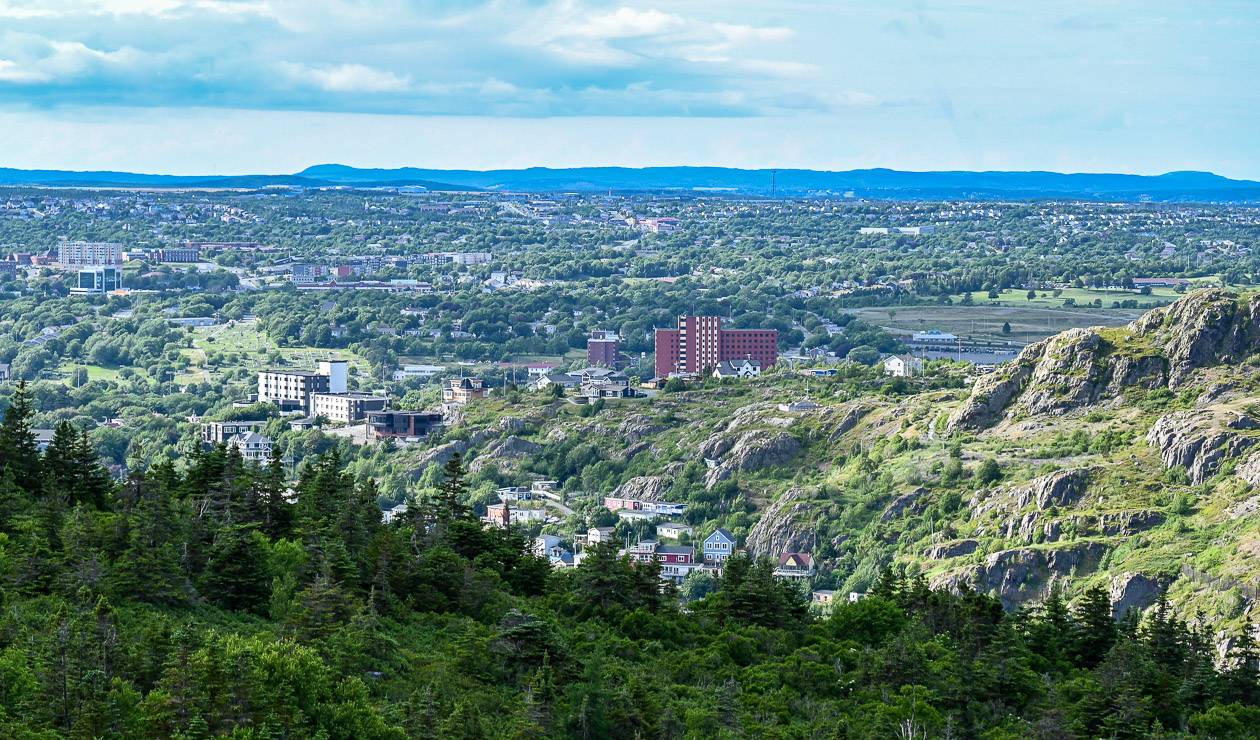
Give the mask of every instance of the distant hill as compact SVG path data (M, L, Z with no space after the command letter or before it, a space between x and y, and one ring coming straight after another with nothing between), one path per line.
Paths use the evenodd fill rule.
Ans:
M53 186L99 188L220 188L249 189L271 187L327 188L332 187L414 187L438 191L466 191L480 189L472 186L395 176L385 181L375 182L365 178L352 182L324 180L300 173L293 175L199 175L185 176L105 171L26 170L0 167L0 186Z
M852 194L857 197L884 199L959 199L984 200L1068 199L1139 201L1260 202L1260 181L1236 180L1205 172L1183 171L1153 176L1100 173L965 171L913 172L879 169L842 171L743 169L712 167L626 167L536 168L501 170L447 170L414 168L364 169L336 164L321 164L291 175L181 176L102 171L94 172L0 169L0 185L179 188L335 187L418 187L437 191L603 192L710 192L760 196L808 196Z

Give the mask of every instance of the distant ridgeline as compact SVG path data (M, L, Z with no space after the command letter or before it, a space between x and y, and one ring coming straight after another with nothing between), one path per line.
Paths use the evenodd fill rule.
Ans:
M104 171L23 170L0 168L0 185L23 185L85 187L200 188L331 187L406 187L439 191L625 192L684 191L700 194L729 194L751 196L816 196L894 199L1062 199L1139 201L1260 202L1260 182L1236 180L1205 172L1172 172L1154 176L1098 173L1010 172L907 172L884 169L829 171L798 169L741 169L718 167L622 167L538 168L478 171L410 168L364 169L326 163L291 175L180 176Z

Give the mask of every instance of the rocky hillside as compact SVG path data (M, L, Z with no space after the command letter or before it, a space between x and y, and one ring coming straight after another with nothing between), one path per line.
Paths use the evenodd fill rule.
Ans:
M567 493L565 521L547 528L563 537L609 517L597 504L605 494L685 502L699 538L718 526L729 528L757 556L798 550L813 553L821 570L815 586L861 591L889 565L926 575L933 584L993 591L1010 609L1033 604L1057 587L1069 593L1101 580L1110 588L1117 611L1148 606L1164 591L1189 613L1241 620L1260 595L1260 382L1260 297L1208 289L1121 328L1072 330L1030 346L1009 367L974 380L965 366L937 363L903 390L867 369L851 368L828 380L774 372L756 380L612 402L597 411L524 394L471 408L464 423L431 450L409 450L401 456L409 478L423 482L429 470L457 450L470 456L480 502L491 499L494 487L543 478L559 480ZM781 403L811 398L820 408L792 414ZM651 536L647 525L622 525L621 537Z

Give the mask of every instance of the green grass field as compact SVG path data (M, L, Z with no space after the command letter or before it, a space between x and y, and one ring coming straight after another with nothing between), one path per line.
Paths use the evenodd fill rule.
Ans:
M1113 326L1128 323L1142 314L1143 310L1078 308L1051 307L1003 302L979 301L976 305L887 307L854 309L852 313L865 322L886 328L896 335L935 329L965 337L978 339L1027 343L1071 328L1093 326ZM1010 323L1011 334L1002 334L1003 323Z
M280 347L254 325L239 324L194 328L193 333L193 347L180 350L189 362L188 370L176 377L176 382L182 383L206 381L222 371L244 369L252 374L269 367L300 369L314 369L320 359L343 359L349 361L354 373L367 374L370 370L367 362L349 350Z

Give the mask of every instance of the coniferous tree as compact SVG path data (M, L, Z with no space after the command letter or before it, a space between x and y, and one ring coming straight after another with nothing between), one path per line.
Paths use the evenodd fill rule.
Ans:
M14 483L30 494L40 490L40 458L31 420L34 414L33 399L25 381L19 381L6 409L3 420L0 424L0 467L12 471Z
M1113 618L1109 596L1102 586L1096 584L1084 593L1073 611L1072 646L1074 660L1078 666L1092 668L1101 663L1116 640L1117 628Z
M438 489L437 503L437 511L440 522L449 522L468 518L470 514L464 500L468 492L468 487L465 471L460 453L454 453L443 468L443 480Z

